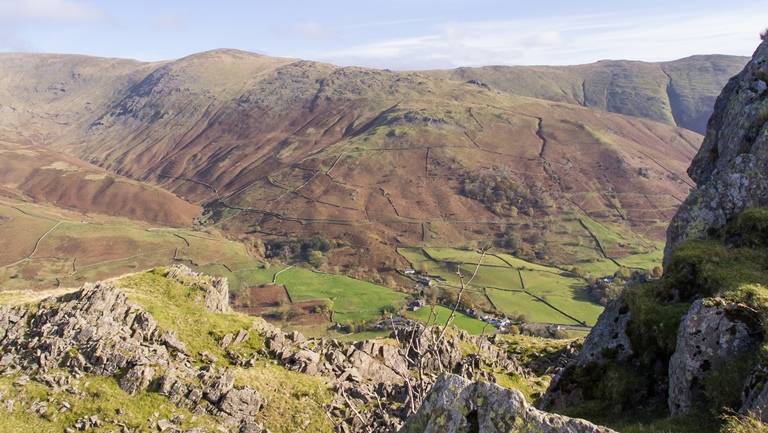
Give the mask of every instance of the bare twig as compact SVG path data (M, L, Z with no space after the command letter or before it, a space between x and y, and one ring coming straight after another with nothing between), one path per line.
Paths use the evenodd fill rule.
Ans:
M459 277L461 284L461 288L457 296L457 299L453 309L437 340L441 341L449 325L453 320L455 318L455 314L461 302L461 298L468 285L474 280L487 252L483 251L483 252L470 279L464 283L464 278L461 272L460 266L457 266L457 274Z

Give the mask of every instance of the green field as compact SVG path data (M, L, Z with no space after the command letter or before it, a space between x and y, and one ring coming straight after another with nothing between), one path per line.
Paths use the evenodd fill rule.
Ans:
M541 272L522 270L521 274L527 291L536 296L543 299L554 307L583 322L590 326L594 325L598 317L602 313L603 307L591 302L588 297L583 282L575 278Z
M474 318L465 315L457 311L451 325L464 330L471 334L475 335L483 333L485 327L485 333L494 333L497 329L491 325L486 326L486 323ZM435 311L437 314L437 319L432 317L430 324L445 325L450 315L452 310L441 306L435 306ZM425 322L430 318L431 307L427 306L417 311L410 311L407 313L409 318L415 318Z
M568 272L554 267L528 262L507 254L486 255L475 277L467 287L467 291L475 296L487 297L499 311L511 317L525 316L527 321L536 322L574 325L583 322L589 325L593 325L604 307L593 303L588 299L585 280L574 276ZM461 287L458 278L455 274L446 274L455 262L464 263L459 266L467 282L475 270L480 254L476 252L446 248L430 248L423 251L418 248L399 248L398 252L410 260L415 269L420 269L422 262L426 262L431 275L438 274L447 280L446 285ZM480 294L485 288L485 295Z
M614 274L620 266L608 259L586 261L559 268L526 261L512 255L500 253L486 255L476 275L467 288L467 292L476 296L484 289L487 297L499 311L511 317L525 316L528 321L559 324L594 324L604 308L590 301L586 289L587 281L572 274L568 271L575 266L581 267L585 275L601 276ZM399 248L397 252L410 261L416 271L421 269L422 263L426 263L430 275L444 278L447 286L460 287L460 282L455 269L458 264L466 283L474 271L481 256L478 252L448 248ZM615 261L629 268L650 269L659 265L663 253L659 251L634 254ZM584 222L600 240L617 248L620 242L627 242L625 237L588 218L583 218ZM637 251L644 250L636 246Z
M384 308L390 311L399 309L404 303L405 295L384 287L363 281L357 280L341 275L316 273L309 270L294 267L282 273L277 276L277 283L285 285L288 292L294 302L314 300L330 299L333 303L333 311L340 313L368 313L363 316L373 319L381 315Z
M662 266L663 252L662 250L652 252L634 255L616 260L623 265L629 268L642 269L647 270L657 266Z
M481 258L481 254L475 251L461 250L449 248L424 248L423 251L435 261L454 263L461 263L474 264L476 265ZM485 266L495 266L506 267L509 265L499 258L492 255L486 255L483 259L482 264Z
M550 323L572 325L579 325L577 321L570 319L529 294L522 292L515 292L489 288L487 291L488 296L496 307L510 317L515 318L524 315L524 320L530 322Z

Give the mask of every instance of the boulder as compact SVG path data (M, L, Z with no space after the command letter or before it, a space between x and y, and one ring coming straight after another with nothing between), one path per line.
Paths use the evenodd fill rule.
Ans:
M768 91L765 86L768 79L768 37L760 45L743 71L731 79L717 99L713 114L708 123L706 135L699 151L693 160L688 172L697 185L678 210L668 228L664 259L664 267L668 265L672 249L685 240L706 238L708 230L720 228L729 219L749 207L768 206L768 122Z
M539 411L527 403L523 395L519 391L488 383L471 382L458 376L442 374L416 414L409 417L404 426L400 429L400 433L443 433L466 432L491 433L527 432L558 433L609 433L613 430L581 420Z
M546 410L578 402L581 391L573 378L576 372L587 367L601 366L610 360L624 361L633 356L634 352L627 330L632 315L623 294L608 304L589 334L586 338L577 357L558 372L552 380L540 403L540 408Z
M351 365L356 368L360 375L364 378L373 382L392 383L403 384L403 378L387 366L377 361L366 353L356 349L349 358Z
M222 398L218 406L220 410L238 419L247 419L252 418L257 415L266 400L255 390L248 387L239 389L232 389Z
M120 388L130 395L134 395L140 391L145 390L153 378L155 373L154 369L145 365L138 365L130 369L119 381Z
M727 367L729 360L755 350L759 341L759 331L755 327L754 320L746 306L717 298L705 298L694 302L678 329L676 349L669 362L669 394L668 403L670 412L675 415L688 412L705 401L704 388L706 379L711 373Z

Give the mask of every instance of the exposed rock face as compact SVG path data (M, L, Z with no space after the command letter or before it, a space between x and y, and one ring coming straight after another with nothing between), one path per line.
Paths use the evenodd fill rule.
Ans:
M709 374L727 366L728 360L749 352L755 348L759 341L755 331L742 319L750 315L744 306L716 298L708 298L695 301L680 326L677 336L677 345L669 365L669 397L668 402L670 411L673 415L688 412L705 399L703 393L705 380Z
M443 433L466 432L493 433L509 432L608 433L614 431L582 420L539 411L528 404L520 392L484 382L473 382L454 375L441 375L430 393L417 413L409 418L400 433Z
M622 293L620 297L608 304L590 333L585 340L578 357L554 377L546 393L542 398L540 408L546 410L559 406L563 406L579 401L578 390L567 385L577 369L581 369L590 364L601 365L605 363L607 359L625 361L635 354L627 332L627 327L632 315Z
M708 229L722 227L727 219L750 207L768 205L768 124L768 38L757 49L752 59L741 73L731 79L717 100L713 114L708 123L707 133L700 149L688 170L689 175L696 182L697 187L684 202L671 222L668 230L664 264L667 265L673 248L685 240L705 238Z

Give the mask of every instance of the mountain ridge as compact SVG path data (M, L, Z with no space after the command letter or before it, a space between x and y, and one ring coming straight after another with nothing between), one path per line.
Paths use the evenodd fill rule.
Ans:
M661 242L661 228L691 185L684 170L702 138L698 134L640 118L611 113L567 102L549 101L495 89L477 80L451 80L420 72L397 72L270 57L232 50L215 50L171 61L145 63L115 59L34 55L25 63L25 55L0 55L0 106L10 114L0 132L8 140L44 145L132 179L160 186L192 203L205 206L213 224L226 220L225 228L229 233L322 234L362 246L376 257L392 257L393 245L431 243L450 247L501 236L505 226L516 227L534 252L541 219L577 213L623 229L632 248L656 248L641 238ZM463 185L486 170L508 170L526 189L550 191L550 197L541 197L496 208L462 195ZM578 234L560 239L554 256L566 254L578 238L592 239L580 228ZM388 267L381 258L368 262L368 267ZM351 251L338 264L347 265L358 255ZM610 248L619 256L623 247Z

